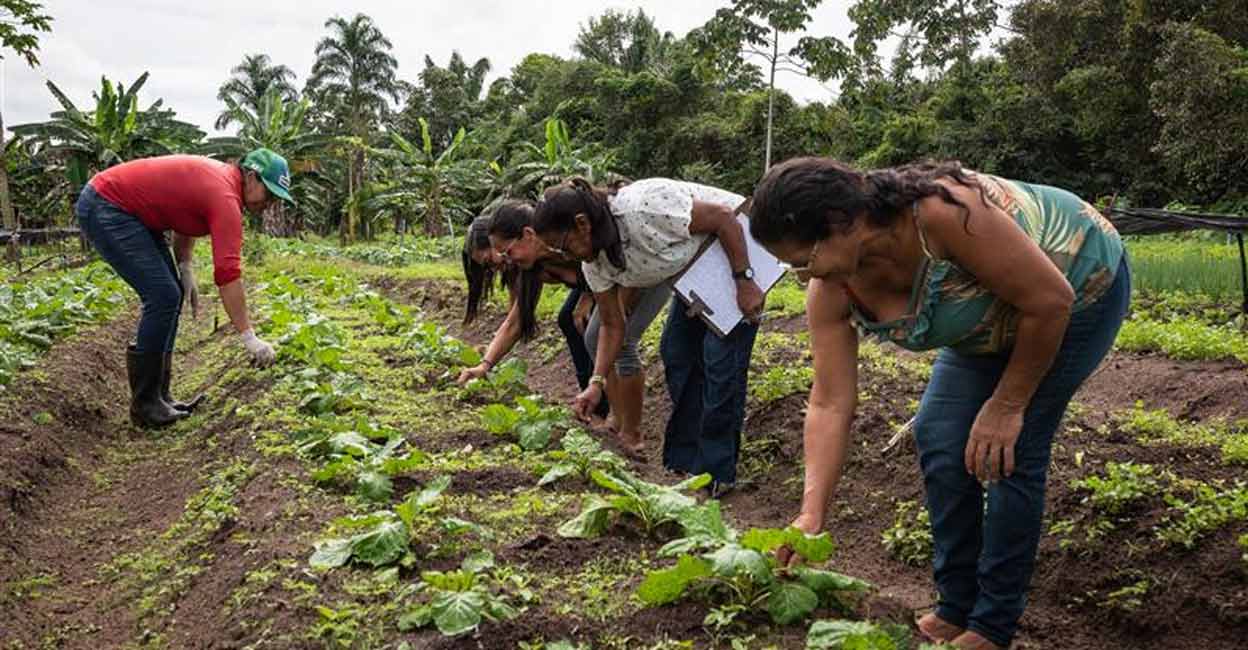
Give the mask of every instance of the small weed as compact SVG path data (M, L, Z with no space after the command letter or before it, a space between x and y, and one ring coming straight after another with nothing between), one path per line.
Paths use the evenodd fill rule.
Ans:
M1119 515L1132 504L1141 500L1161 494L1163 488L1161 479L1173 480L1172 476L1164 472L1158 472L1152 465L1129 463L1111 463L1107 464L1105 477L1092 476L1072 482L1072 488L1089 492L1089 496L1084 499L1098 512L1109 515Z
M893 558L913 566L923 566L931 560L933 543L928 511L914 500L896 502L895 523L882 534L883 544Z
M1166 501L1176 513L1159 525L1156 534L1158 539L1167 544L1192 549L1205 535L1233 522L1248 521L1248 485L1239 482L1235 487L1223 489L1216 485L1200 484L1194 488L1192 501L1185 501L1173 495L1167 495Z

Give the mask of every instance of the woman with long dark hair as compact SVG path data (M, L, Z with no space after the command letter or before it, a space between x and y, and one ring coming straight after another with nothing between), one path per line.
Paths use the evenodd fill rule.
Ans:
M1068 191L971 172L951 161L864 172L826 158L798 158L773 167L755 190L751 210L751 235L808 282L807 306L815 373L804 428L805 487L796 526L811 534L823 529L826 508L842 475L857 396L857 344L860 331L912 350L941 349L919 407L914 428L934 541L934 578L940 598L936 610L917 621L924 636L974 650L1005 648L1011 642L1022 614L1040 536L1051 441L1072 395L1110 350L1129 304L1130 272L1119 235L1095 208Z
M626 408L639 403L645 382L637 344L647 327L669 301L672 281L694 258L704 242L712 235L719 237L731 264L741 311L752 318L721 338L673 298L660 349L673 408L664 437L663 462L669 470L696 474L706 472L713 476L711 494L719 497L735 484L749 362L764 295L753 279L742 228L734 213L745 198L730 192L693 183L657 178L639 181L615 191L594 187L580 178L548 189L534 212L533 225L519 238L506 243L511 258L522 268L557 260L580 263L599 306L587 329L586 340L595 353L594 372L587 387L575 400L575 411L585 418L607 392L615 409L618 434L625 446L641 447L640 411Z
M471 323L477 317L481 301L490 299L496 281L509 293L509 307L507 315L487 347L480 364L462 371L457 381L463 383L484 376L507 355L517 342L531 340L537 333L536 310L544 284L562 284L570 289L558 316L558 324L567 344L575 368L578 384L582 389L587 386L592 370L592 361L584 340L583 334L593 308L593 300L576 265L550 264L522 271L510 262L506 253L500 253L491 246L490 236L504 239L517 237L532 220L533 203L516 201L501 204L491 215L478 217L469 228L462 253L462 261L469 288L464 323ZM597 416L605 418L610 408L605 401L594 411Z

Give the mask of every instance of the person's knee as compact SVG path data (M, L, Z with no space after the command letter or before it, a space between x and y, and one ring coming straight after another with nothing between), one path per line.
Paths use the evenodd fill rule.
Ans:
M142 297L144 315L171 321L175 319L179 310L182 296L181 289L175 283L159 285L146 291Z
M616 373L621 377L629 377L638 375L642 369L642 364L639 353L637 343L626 341L621 348L616 360L615 367Z

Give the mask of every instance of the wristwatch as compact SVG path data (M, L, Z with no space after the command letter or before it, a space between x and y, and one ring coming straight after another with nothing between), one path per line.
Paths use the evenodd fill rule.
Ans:
M604 376L595 374L588 381L587 385L590 386L597 384L601 387L605 389L606 380Z
M733 272L732 277L737 280L753 280L755 276L754 271L751 266L747 266L742 270Z

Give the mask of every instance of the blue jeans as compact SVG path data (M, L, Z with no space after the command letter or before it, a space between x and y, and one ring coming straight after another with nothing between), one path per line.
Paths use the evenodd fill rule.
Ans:
M173 352L183 293L173 258L162 232L149 229L139 218L125 212L101 196L89 184L84 187L76 204L76 213L81 229L102 257L140 295L142 310L135 346L138 353Z
M748 370L758 325L742 321L722 339L699 318L687 315L685 306L678 297L673 297L661 343L667 386L674 406L666 428L663 449L663 464L667 469L695 474L708 473L719 483L735 483L745 408Z
M946 349L940 353L921 401L914 427L934 542L934 578L940 598L936 614L947 623L971 629L1000 646L1009 646L1024 608L1042 528L1046 481L1052 440L1072 396L1110 350L1129 306L1131 279L1125 256L1111 288L1095 303L1072 315L1058 354L1028 406L1015 448L1015 470L1012 476L995 482L985 489L965 468L964 453L972 425L983 403L992 395L1008 362L1008 354L972 356Z
M575 369L578 385L583 391L588 385L588 381L592 375L594 363L593 352L587 348L584 336L576 327L574 320L574 310L584 292L578 288L572 288L569 293L558 315L558 325L565 339ZM609 404L605 396L600 402L595 412L599 417L606 417L609 412Z

